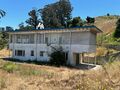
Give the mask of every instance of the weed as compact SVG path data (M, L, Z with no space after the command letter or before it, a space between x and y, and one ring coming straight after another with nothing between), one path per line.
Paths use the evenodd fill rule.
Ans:
M4 64L2 68L4 70L10 73L14 73L13 72L18 70L19 68L17 64L10 62L8 62Z

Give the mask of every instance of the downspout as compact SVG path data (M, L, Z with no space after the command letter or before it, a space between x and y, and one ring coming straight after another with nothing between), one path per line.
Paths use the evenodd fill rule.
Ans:
M12 55L14 59L15 55L15 51L14 46L15 42L16 38L15 40L16 36L17 35L13 34L13 51Z

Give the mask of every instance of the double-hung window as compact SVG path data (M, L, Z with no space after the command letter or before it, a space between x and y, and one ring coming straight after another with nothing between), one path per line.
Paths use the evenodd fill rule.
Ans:
M32 49L31 54L31 56L34 56L34 51Z
M40 51L40 56L44 56L44 51Z
M25 56L25 50L15 50L15 56Z

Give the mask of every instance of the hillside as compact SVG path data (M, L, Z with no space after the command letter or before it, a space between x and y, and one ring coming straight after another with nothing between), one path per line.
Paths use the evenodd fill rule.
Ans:
M103 30L103 33L107 34L113 32L114 31L116 27L116 23L118 19L119 17L120 19L120 16L114 15L110 16L99 16L94 19L96 19L95 24L96 26L102 30Z

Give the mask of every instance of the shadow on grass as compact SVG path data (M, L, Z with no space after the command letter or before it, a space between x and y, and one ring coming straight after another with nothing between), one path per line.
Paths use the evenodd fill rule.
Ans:
M38 60L30 61L32 60L23 61L18 59L8 58L0 58L6 61L8 61L20 63L32 64L39 65L43 65L57 67L65 67L71 69L85 70L89 70L95 68L96 66L97 65L86 64L88 63L80 64L79 64L75 66L67 65L61 66L51 65L50 62L36 61Z

